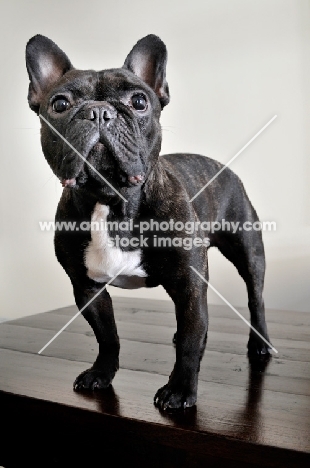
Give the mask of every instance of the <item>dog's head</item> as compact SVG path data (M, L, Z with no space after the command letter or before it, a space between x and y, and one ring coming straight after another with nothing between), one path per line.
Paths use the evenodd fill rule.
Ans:
M127 57L122 68L105 70L97 72L92 70L83 71L75 69L66 55L54 42L44 36L38 35L28 41L26 52L26 63L30 81L28 97L29 107L39 115L42 123L41 134L42 148L45 156L54 173L66 187L82 186L109 196L116 195L104 179L117 189L141 185L158 159L161 145L161 131L159 119L162 108L169 102L169 92L166 80L166 70L167 52L164 44L157 36L149 35L137 42Z

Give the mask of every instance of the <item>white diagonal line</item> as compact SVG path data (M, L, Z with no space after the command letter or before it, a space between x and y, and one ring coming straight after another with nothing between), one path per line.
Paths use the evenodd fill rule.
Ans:
M122 272L125 267L125 266L121 268L121 269L113 278L106 283L104 287L97 292L87 304L82 307L75 315L75 316L70 319L65 326L60 329L54 336L38 353L39 354L40 354L58 337L68 326L70 324L74 321L93 300L97 298L104 289Z
M276 115L271 119L262 127L260 131L255 134L242 149L229 160L227 164L222 167L218 173L209 180L207 184L200 189L189 201L190 203L215 180L236 158L261 134L277 117L277 115Z
M79 152L75 149L73 145L64 137L55 128L42 114L39 114L39 116L64 142L82 159L96 174L100 176L103 181L108 185L126 202L128 202L128 201L120 192L116 190L112 184L107 180L94 168L92 164L90 164L88 160Z
M207 284L208 284L215 293L233 310L250 328L267 344L268 344L275 353L279 352L272 346L270 342L269 342L252 326L250 322L249 322L231 305L216 289L216 288L211 285L209 281L208 281L192 266L190 266L193 271Z

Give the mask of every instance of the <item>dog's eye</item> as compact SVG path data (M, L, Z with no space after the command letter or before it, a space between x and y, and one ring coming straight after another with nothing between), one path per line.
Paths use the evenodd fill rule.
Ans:
M134 95L131 99L132 105L136 110L141 111L145 110L147 106L147 102L145 97L142 95Z
M57 98L53 103L53 110L58 113L61 113L65 111L70 108L70 104L68 100L66 98L62 97L61 98Z

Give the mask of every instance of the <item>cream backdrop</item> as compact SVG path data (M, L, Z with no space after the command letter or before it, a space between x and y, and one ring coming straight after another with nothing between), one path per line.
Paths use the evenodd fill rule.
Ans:
M60 184L52 174L41 153L38 118L29 109L26 101L28 82L24 60L24 51L27 40L38 32L50 37L66 52L76 67L100 69L121 66L126 55L137 40L150 32L159 35L167 45L169 55L167 77L171 92L171 102L162 115L163 139L162 153L184 151L205 154L226 164L264 124L277 113L277 119L230 166L241 178L261 220L277 221L277 231L264 233L267 262L265 301L268 308L309 311L310 295L309 280L310 239L309 128L310 93L310 0L66 0L31 0L0 0L1 33L1 96L0 119L1 145L1 283L2 295L0 316L10 318L41 312L74 303L70 281L54 257L52 233L40 232L39 220L53 220L61 189ZM247 302L244 284L232 265L214 249L210 254L210 281L234 306L245 306ZM111 296L143 297L170 300L162 288L127 291L110 287ZM209 303L222 303L220 299L210 290Z

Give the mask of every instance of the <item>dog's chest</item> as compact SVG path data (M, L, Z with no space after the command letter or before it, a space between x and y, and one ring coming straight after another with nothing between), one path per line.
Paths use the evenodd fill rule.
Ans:
M110 284L117 287L128 289L140 288L145 286L145 278L147 275L141 265L141 249L130 251L124 251L112 244L106 225L109 210L108 206L97 203L94 209L91 219L92 224L91 239L85 251L85 263L88 277L98 282L108 282L114 278Z

